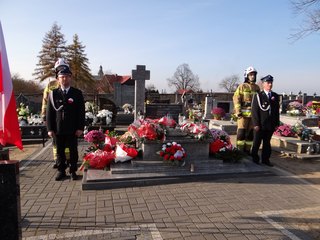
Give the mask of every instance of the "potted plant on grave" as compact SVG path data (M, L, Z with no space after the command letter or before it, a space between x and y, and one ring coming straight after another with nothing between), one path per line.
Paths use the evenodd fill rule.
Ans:
M211 112L214 118L214 119L219 120L220 120L225 117L225 113L226 114L224 109L219 107L214 107L216 108L213 108Z
M17 111L19 123L19 126L23 126L28 125L28 119L30 115L29 107L24 105L24 103L20 103L20 105L17 109L16 111Z

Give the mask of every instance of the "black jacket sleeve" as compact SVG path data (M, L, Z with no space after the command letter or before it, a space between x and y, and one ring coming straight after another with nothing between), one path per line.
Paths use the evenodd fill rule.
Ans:
M255 94L252 101L251 112L253 126L260 126L261 128L260 124L261 120L260 122L260 113L258 103L258 94Z
M78 92L79 98L78 114L77 129L78 130L84 130L85 122L85 107L84 98L82 93L79 89L79 94Z

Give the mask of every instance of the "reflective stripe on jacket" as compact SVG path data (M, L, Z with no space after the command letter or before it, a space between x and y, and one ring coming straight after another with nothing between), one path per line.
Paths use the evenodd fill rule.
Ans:
M260 89L258 85L254 83L253 84L247 83L243 83L238 86L233 96L234 108L235 115L236 114L237 115L241 113L245 117L250 117L251 115L251 104L254 94L255 94L260 91Z

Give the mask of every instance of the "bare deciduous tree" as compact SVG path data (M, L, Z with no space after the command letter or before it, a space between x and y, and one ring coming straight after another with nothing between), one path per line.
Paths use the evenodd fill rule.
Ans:
M176 91L181 89L186 90L191 90L195 92L199 91L200 86L199 77L192 72L188 64L185 63L178 66L172 78L167 79L169 87L174 87Z
M11 78L12 78L13 86L14 93L17 95L22 93L24 94L28 93L27 94L35 93L33 94L41 94L43 90L43 89L39 83L31 80L27 81L25 80L17 74L13 74Z
M158 91L154 84L148 84L146 87L146 91L149 92L158 92Z
M230 76L225 78L221 80L220 84L219 82L219 87L222 89L226 90L228 92L234 92L240 83L239 76L237 75L232 75Z
M301 26L297 28L293 34L291 34L291 38L295 40L297 40L320 30L320 10L319 6L320 0L292 0L291 3L292 3L295 14L301 15L305 15L304 17L304 21Z

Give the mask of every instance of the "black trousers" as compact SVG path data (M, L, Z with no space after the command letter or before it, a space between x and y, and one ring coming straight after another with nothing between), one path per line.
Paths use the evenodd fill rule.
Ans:
M78 153L78 140L76 135L72 134L73 135L56 135L57 158L57 161L58 171L63 172L65 171L67 167L65 151L65 148L68 147L70 151L70 173L75 172L77 171Z
M254 130L254 134L252 150L251 152L252 158L254 162L260 162L258 152L262 141L263 143L261 157L262 162L269 162L269 161L271 154L271 145L270 141L274 131L264 130L259 129L261 130L257 131Z

